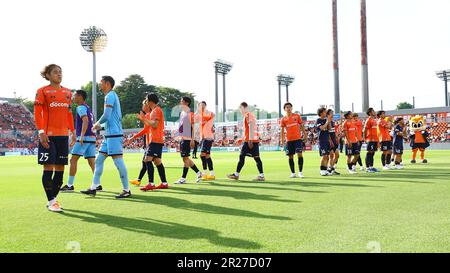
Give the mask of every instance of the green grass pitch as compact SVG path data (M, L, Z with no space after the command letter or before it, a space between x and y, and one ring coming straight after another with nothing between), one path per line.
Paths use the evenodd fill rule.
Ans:
M60 194L59 198L66 212L60 214L48 212L45 207L46 201L41 182L41 168L37 166L35 157L0 157L0 252L71 252L71 245L79 246L81 252L368 252L372 251L391 252L450 252L450 219L449 215L450 197L450 151L427 151L428 165L418 164L414 165L408 164L411 151L405 151L405 170L393 170L375 174L361 173L352 177L344 172L345 164L342 156L338 167L343 174L339 177L320 177L318 165L319 157L317 152L305 152L305 179L289 179L287 159L282 152L267 152L262 154L267 182L251 182L257 173L255 163L248 157L239 183L225 179L226 174L234 172L238 153L213 153L217 181L195 184L193 172L189 172L189 184L180 186L171 184L171 189L144 193L132 186L133 198L125 200L114 200L114 194L120 191L121 186L117 172L111 159L107 159L102 183L106 191L98 194L94 199L77 193ZM169 181L176 181L181 174L181 160L178 154L164 154L163 159ZM75 185L77 191L89 187L92 176L85 161L80 159ZM130 178L135 178L140 168L142 154L126 154L125 160ZM380 154L376 153L376 162L379 167ZM69 173L66 169L65 182ZM197 167L202 164L197 160Z

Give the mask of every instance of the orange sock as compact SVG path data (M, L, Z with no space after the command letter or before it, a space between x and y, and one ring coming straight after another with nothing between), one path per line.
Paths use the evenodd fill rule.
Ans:
M413 149L412 152L413 152L412 155L412 159L415 160L416 158L417 153L418 149Z
M424 160L424 152L425 150L424 149L420 149L420 156L421 160Z

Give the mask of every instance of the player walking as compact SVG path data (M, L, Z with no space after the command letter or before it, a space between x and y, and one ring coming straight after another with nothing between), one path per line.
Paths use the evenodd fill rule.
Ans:
M322 107L318 109L317 113L319 117L316 122L316 129L318 133L319 147L319 153L321 157L320 168L320 175L325 176L332 175L332 173L327 171L330 158L331 147L330 144L330 137L329 132L333 115L327 115L327 109Z
M359 117L358 113L353 113L353 121L355 124L359 149L361 152L361 148L363 143L363 122ZM357 162L360 167L360 170L363 171L365 170L362 161L361 156L359 156Z
M367 172L372 173L379 171L374 167L374 155L378 148L378 127L376 117L376 113L373 108L369 108L366 113L369 116L366 121L364 127L364 134L367 145L367 152L365 160Z
M95 170L92 184L90 188L80 192L84 194L95 196L97 189L100 184L100 179L103 173L104 162L108 156L111 156L117 169L118 169L123 189L122 193L116 196L117 199L127 198L131 196L131 192L129 188L127 170L123 158L123 141L122 118L121 108L119 98L116 92L112 90L114 88L115 82L111 76L103 76L101 82L100 88L105 93L104 113L94 125L92 130L100 130L104 125L105 133L105 137L99 149L98 155L95 161Z
M213 167L213 162L211 156L211 149L214 139L213 125L215 116L213 112L211 112L206 109L207 105L205 101L203 101L198 104L198 113L195 114L194 119L195 123L199 123L201 153L200 156L202 163L203 170L202 175L202 180L215 180L215 175ZM207 176L207 170L211 173Z
M353 116L351 111L344 114L345 120L343 124L343 131L345 135L346 147L347 162L348 168L348 172L351 174L356 174L354 167L358 160L360 154L359 145L357 137L357 129L355 124L353 120Z
M304 160L302 154L304 144L307 140L307 136L305 128L300 115L293 113L292 110L293 107L291 103L287 102L283 107L286 113L286 115L282 118L280 123L281 129L281 137L280 135L281 146L285 148L286 154L289 158L289 164L291 172L290 178L296 178L294 159L294 155L297 154L299 171L298 176L300 178L304 178L302 173Z
M70 163L70 170L68 184L61 188L61 192L74 192L74 182L77 171L78 158L83 157L87 160L92 171L94 173L96 152L96 134L92 131L93 121L93 116L89 107L86 103L87 93L83 90L77 90L74 95L73 100L77 104L76 113L76 142L72 149ZM101 185L99 185L96 190L102 190Z
M340 173L335 170L339 157L339 145L338 138L337 134L339 130L338 126L333 119L332 119L330 123L329 135L330 139L330 157L327 170L328 172L333 174L334 175L340 175ZM334 116L334 112L332 109L328 109L326 113L327 116Z
M393 131L393 141L394 149L393 147L394 156L394 160L396 169L403 169L402 161L403 147L403 142L408 139L407 136L404 120L401 116L395 120L395 123Z
M182 158L184 165L183 169L182 176L175 184L185 184L187 175L190 167L196 174L197 176L196 182L200 181L202 177L202 174L199 170L195 164L190 158L190 153L191 149L194 145L194 141L193 137L194 135L193 116L190 111L191 99L188 97L183 97L180 102L180 105L182 110L180 115L179 128L178 132L180 140L180 154Z
M135 134L129 139L125 141L124 146L130 145L131 141L132 141L139 138L140 137L145 136L144 142L145 140L144 147L145 151L143 156L141 169L139 173L138 178L134 180L131 180L128 182L136 186L140 186L141 185L141 181L144 176L147 172L147 164L145 160L147 151L147 146L148 146L150 142L151 136L150 126L141 120L144 124L144 128L142 130ZM141 113L144 114L144 118L150 120L151 110L146 100L145 99L142 103L142 108ZM140 114L137 114L138 118L140 118Z
M149 183L140 189L143 191L147 191L157 189L166 189L169 187L166 179L165 168L162 162L162 151L164 144L164 115L162 110L158 104L159 103L159 99L157 95L153 93L147 95L145 102L145 104L151 111L149 118L141 112L138 117L142 121L150 128L150 138L147 153L146 151L145 162L147 167L147 171L149 179ZM155 187L154 180L154 165L156 166L161 182L162 183Z
M60 66L54 64L50 64L43 69L40 75L51 83L37 90L34 106L34 116L36 128L39 132L38 164L43 165L42 183L48 200L47 207L49 211L56 212L61 212L62 208L56 199L63 183L64 167L68 164L68 150L69 144L68 137L69 129L72 133L70 146L73 146L76 140L74 129L73 118L71 110L71 99L72 95L70 90L61 86L62 78L62 70Z
M260 157L259 148L259 140L257 132L257 128L256 119L253 113L248 110L248 105L246 102L242 102L239 107L240 111L244 118L244 141L241 150L238 165L237 163L236 173L228 175L229 180L230 179L238 180L240 172L245 164L245 156L253 157L256 163L259 173L255 181L265 181L265 178L263 170L263 164Z
M378 120L378 124L379 138L381 146L382 155L381 156L381 160L383 168L383 170L390 170L390 165L392 153L392 138L390 134L390 129L392 128L392 124L386 120L385 111L381 110L377 113Z

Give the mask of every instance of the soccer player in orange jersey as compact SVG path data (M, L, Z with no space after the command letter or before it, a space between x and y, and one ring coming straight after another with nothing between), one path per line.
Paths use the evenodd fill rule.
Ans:
M392 142L392 138L390 134L390 130L392 127L392 123L385 120L385 111L381 110L377 112L378 122L379 139L382 153L381 158L382 165L384 170L391 170L390 166L392 153L393 144Z
M202 180L215 180L215 175L213 167L213 162L211 156L211 150L214 139L213 125L215 116L213 112L207 110L206 108L207 106L205 101L203 101L198 104L198 112L194 116L194 122L199 124L199 131L201 150L200 158L201 158L203 170L202 175ZM207 169L208 169L211 174L207 175Z
M124 146L130 145L131 141L132 141L140 137L145 136L145 139L144 148L149 145L151 136L150 126L145 123L144 122L144 127L142 130L135 134L129 139L124 142ZM145 151L142 161L142 166L137 179L128 181L133 185L140 186L142 180L144 176L147 172L147 166L145 160L146 156L146 152ZM151 112L151 108L148 105L146 100L145 99L142 103L142 109L140 114L137 115L139 119L141 113L143 114L146 119L150 119Z
M72 95L70 90L61 86L62 78L62 70L60 66L54 64L50 64L41 72L41 76L51 83L37 90L34 106L34 116L36 127L39 132L38 164L43 165L43 169L42 182L48 201L47 207L49 211L56 212L61 212L62 208L56 199L63 183L64 167L68 164L69 143L68 139L69 129L71 133L71 139L70 146L74 145L76 141L76 135L74 129L74 123L71 108L72 103L71 99Z
M291 172L290 178L296 178L294 159L294 155L297 154L299 171L298 175L299 179L304 177L302 172L303 168L303 158L302 154L304 145L307 139L307 135L300 115L292 112L292 105L290 102L286 102L283 107L286 113L286 115L282 118L280 122L281 130L280 143L282 147L285 147L286 154L289 158L289 164Z
M361 149L363 142L363 123L361 119L359 117L358 113L353 113L353 120L355 124L357 130L357 134L358 144L361 151ZM364 171L364 169L361 157L358 157L358 161L357 162L360 167L360 171Z
M258 177L253 181L265 181L265 177L263 171L263 166L262 162L260 158L259 147L259 138L257 132L257 128L256 119L253 113L248 110L248 105L246 102L242 102L239 108L244 118L244 139L240 154L239 161L237 165L236 172L227 176L231 179L238 180L239 178L239 174L243 167L245 163L245 156L253 157L256 163L259 173Z
M367 144L367 152L365 160L366 166L366 171L370 173L379 172L374 166L374 155L378 148L378 127L376 117L376 111L372 108L368 108L366 114L369 116L366 121L364 127L364 134L365 140Z
M153 93L147 95L145 103L152 110L149 119L142 113L139 114L138 118L146 124L150 129L150 137L148 148L145 159L149 181L147 185L141 188L142 191L146 191L158 189L166 189L169 187L167 181L164 166L162 162L162 151L164 144L164 115L160 106L158 105L159 99L157 95ZM162 183L155 187L154 180L154 165L156 166L161 182Z
M343 131L345 135L347 160L348 170L350 174L357 174L353 166L356 165L358 158L360 154L360 148L358 143L357 134L357 129L355 124L353 121L353 116L351 111L347 111L344 115L345 120L343 124Z

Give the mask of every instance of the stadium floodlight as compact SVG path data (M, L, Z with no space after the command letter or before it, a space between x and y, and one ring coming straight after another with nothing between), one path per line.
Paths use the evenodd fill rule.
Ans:
M337 0L332 0L332 22L333 44L333 63L334 85L334 97L335 111L336 113L340 113L341 109L340 108L340 100L339 65L339 61L338 38L338 21L337 4Z
M289 91L288 87L294 82L295 77L285 74L280 74L277 76L278 86L278 90L279 108L278 106L279 117L282 117L281 106L281 87L284 86L286 87L286 102L289 102Z
M218 59L218 60L214 62L215 74L215 105L216 117L218 117L218 74L222 75L223 79L223 96L222 121L225 122L226 120L226 83L225 76L230 72L233 65L231 63Z
M368 72L368 61L367 38L367 28L366 5L366 0L361 0L360 5L360 19L361 41L361 54L362 76L362 112L365 112L369 107L369 95Z
M445 105L446 107L450 106L448 91L448 79L450 76L450 70L442 70L444 71L440 71L436 72L437 77L442 80L443 80L445 85L444 84L445 90Z
M84 29L80 35L80 41L83 48L87 51L93 53L93 70L92 93L92 110L95 122L97 119L97 97L96 68L96 53L103 51L107 44L107 35L102 29L95 26L91 26L91 27Z

